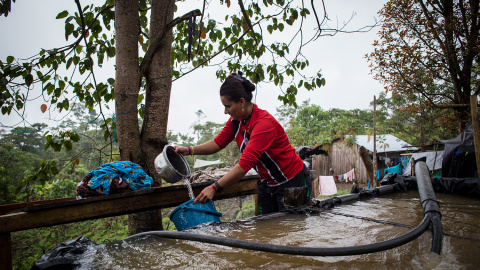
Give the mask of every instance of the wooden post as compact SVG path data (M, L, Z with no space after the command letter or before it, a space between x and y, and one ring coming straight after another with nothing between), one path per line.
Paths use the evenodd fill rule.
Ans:
M477 168L477 178L479 173L480 175L480 135L479 131L478 114L477 103L477 99L476 95L472 95L470 98L471 109L472 117L472 124L474 136L474 141L475 153Z
M11 233L7 232L5 233L0 233L0 270L9 270L13 269L11 242Z
M362 160L367 172L367 175L371 181L376 183L376 176L374 179L373 167L372 163L368 155L368 152L364 146L361 146L359 149L359 154Z
M376 178L377 164L376 145L376 97L374 94L373 111L373 175L374 179L371 179L372 183L372 187L374 187L374 189L377 185L377 176Z

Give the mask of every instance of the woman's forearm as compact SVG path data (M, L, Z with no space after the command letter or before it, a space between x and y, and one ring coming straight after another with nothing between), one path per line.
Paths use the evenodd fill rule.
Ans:
M244 177L246 173L238 163L237 163L231 170L216 182L223 188L231 185L239 181L240 180Z
M199 145L193 146L191 146L193 155L208 155L216 153L222 149L216 144L214 140L211 140L207 142Z

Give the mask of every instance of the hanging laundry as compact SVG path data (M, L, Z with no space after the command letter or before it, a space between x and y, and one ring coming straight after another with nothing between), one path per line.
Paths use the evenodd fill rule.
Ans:
M403 167L401 163L398 164L398 165L388 168L387 167L384 171L384 175L388 174L389 173L397 173L397 175L402 175L403 171Z
M320 195L325 196L333 195L337 193L337 188L335 184L333 176L319 176L319 189Z
M353 168L351 171L350 169L350 171L346 173L346 177L347 181L353 182L355 179L355 173Z

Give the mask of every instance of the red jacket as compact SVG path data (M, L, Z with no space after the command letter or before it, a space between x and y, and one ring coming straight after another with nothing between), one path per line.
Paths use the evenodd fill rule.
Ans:
M224 148L234 139L235 139L242 155L239 164L246 173L252 168L258 172L262 181L267 180L269 185L276 186L286 182L294 177L297 173L301 171L304 165L302 160L291 145L283 128L274 117L264 110L259 109L255 103L251 118L245 126L241 120L235 120L230 117L225 126L220 133L214 140L219 147Z

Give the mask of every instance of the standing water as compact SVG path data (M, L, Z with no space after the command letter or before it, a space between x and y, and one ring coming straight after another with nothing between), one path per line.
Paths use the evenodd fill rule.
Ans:
M429 230L415 240L400 247L376 253L351 256L330 257L286 255L247 250L184 240L166 239L150 236L94 246L80 259L81 269L199 269L254 269L272 267L279 269L361 269L370 270L380 267L385 269L477 269L480 263L480 226L478 222L480 215L480 200L441 194L436 196L440 204L444 231L443 247L441 256L430 253L432 235ZM368 244L395 238L406 233L421 222L423 214L417 192L411 191L407 193L387 195L383 197L364 200L338 206L330 210L313 213L272 215L238 222L204 225L186 231L193 233L281 245L309 247L341 247Z

